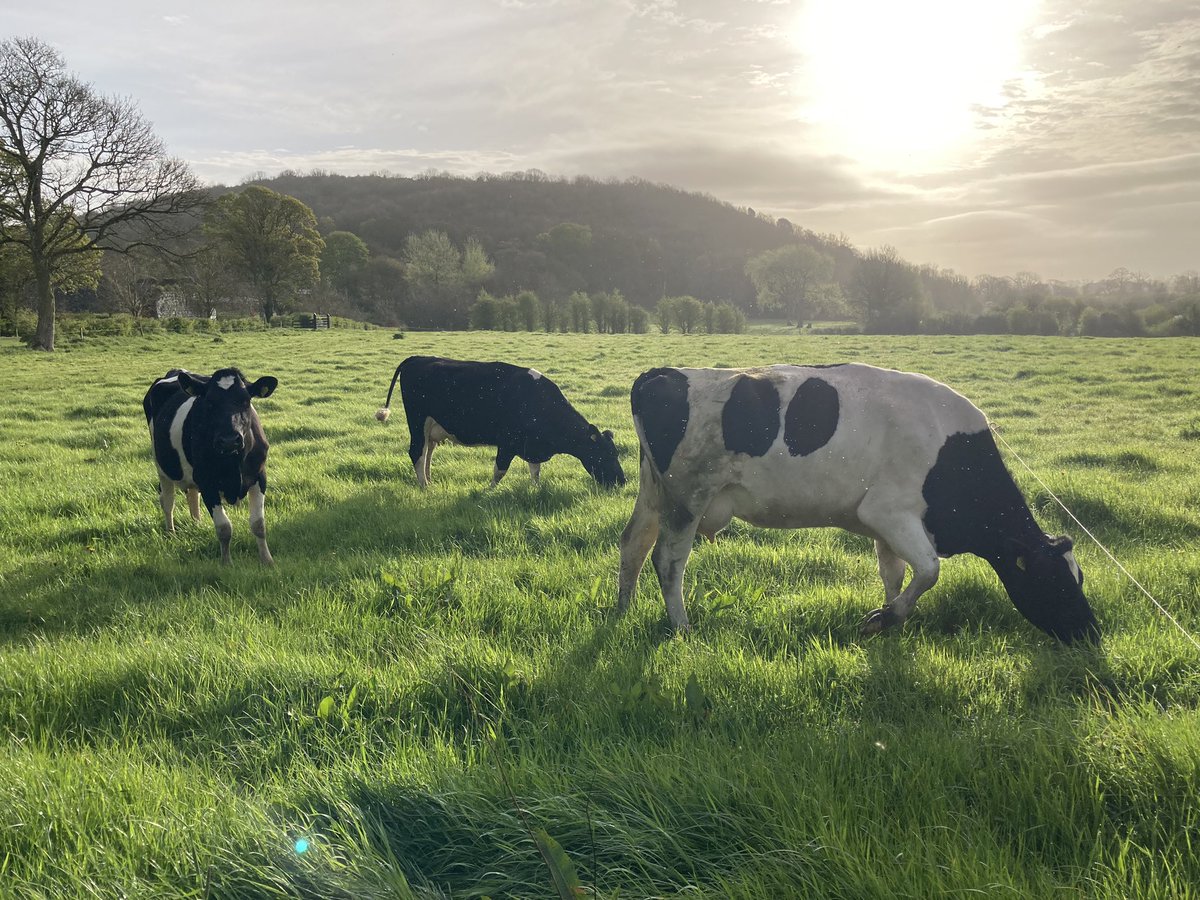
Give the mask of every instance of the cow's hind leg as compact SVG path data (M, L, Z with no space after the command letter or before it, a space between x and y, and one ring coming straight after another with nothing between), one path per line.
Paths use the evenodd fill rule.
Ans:
M187 490L187 498L190 514L193 521L200 521L200 498L198 489L194 487Z
M264 475L258 479L251 487L248 493L250 516L250 530L257 540L260 560L263 565L269 566L273 565L273 558L267 545L265 519L265 500L266 480Z
M424 480L421 486L427 485L431 479L431 463L433 454L439 443L432 440L428 440L425 445L424 453L422 463Z
M536 485L540 485L540 475L541 463L528 462L528 466L532 483Z
M624 530L620 541L621 557L618 584L618 595L615 613L619 616L625 613L636 593L638 579L647 555L654 544L659 531L659 518L656 490L652 485L643 485L636 502L631 517Z
M175 529L173 511L174 511L176 486L174 481L160 473L159 501L164 517L164 528L166 533L173 533Z
M406 411L410 435L409 455L419 487L424 488L428 482L426 461L425 457L427 445L427 432L430 420L415 413L406 406Z
M901 592L906 566L905 561L895 554L885 542L876 539L875 544L877 556L879 573L885 589L885 602L892 602Z
M660 513L658 538L651 556L660 583L671 626L677 630L685 630L690 627L683 599L683 577L700 518L682 507L676 506Z
M940 569L939 558L920 520L915 517L891 517L871 522L860 512L860 517L887 546L900 562L906 561L912 568L912 575L907 586L882 607L871 612L862 622L862 634L873 634L901 624L905 621L921 595L936 584Z

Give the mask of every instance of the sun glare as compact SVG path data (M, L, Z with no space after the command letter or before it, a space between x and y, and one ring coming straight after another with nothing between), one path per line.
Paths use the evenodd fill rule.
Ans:
M1036 7L1036 0L919 0L899 4L893 0L811 0L795 23L794 42L803 59L799 91L802 97L801 118L822 128L833 150L872 165L917 170L944 163L962 151L977 134L978 108L1003 106L1005 83L1021 77L1021 40Z

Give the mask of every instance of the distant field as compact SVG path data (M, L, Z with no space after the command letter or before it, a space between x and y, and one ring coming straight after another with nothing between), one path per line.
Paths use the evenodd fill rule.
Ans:
M650 365L735 365L856 360L924 372L968 394L1052 488L1192 633L1200 632L1200 341L1027 338L436 334L282 332L110 339L45 356L0 342L0 796L0 895L15 897L558 897L532 834L543 828L568 855L588 897L1200 897L1200 655L1104 558L1021 468L1011 464L1046 530L1075 533L1087 591L1107 636L1100 652L1057 648L1016 613L986 563L956 557L898 636L860 640L856 625L883 597L868 541L835 531L762 531L736 523L715 545L697 545L686 581L693 633L671 637L649 565L631 615L611 623L619 536L636 496L636 444L627 402L632 379ZM416 490L401 407L386 426L373 420L397 361L412 353L517 361L547 372L594 423L616 431L630 485L604 495L568 456L547 463L539 490L518 463L497 491L486 492L493 456L483 449L444 447L435 458L431 490ZM164 537L140 398L151 380L177 364L206 372L226 363L280 378L277 394L257 404L272 445L267 520L276 569L260 569L244 508L232 510L234 565L222 569L211 522L191 523L181 502L178 534Z

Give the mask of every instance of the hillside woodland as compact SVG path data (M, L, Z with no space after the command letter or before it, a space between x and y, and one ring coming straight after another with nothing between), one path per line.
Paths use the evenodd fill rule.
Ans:
M1120 267L1091 284L1048 281L1033 273L969 278L946 269L905 260L892 248L859 249L841 235L815 233L795 223L669 186L638 180L555 179L533 172L463 178L433 172L415 177L287 172L240 186L211 188L212 206L171 253L129 261L107 254L97 286L61 292L62 311L118 311L141 315L238 315L317 310L386 326L613 331L739 331L748 319L767 318L800 327L889 333L1010 333L1120 335L1200 333L1200 275L1189 271L1164 282ZM251 186L267 189L310 209L324 249L311 234L304 242L316 265L298 267L311 277L276 287L265 306L255 280L232 261L210 211ZM24 299L17 266L0 261L4 318L10 325L20 317Z

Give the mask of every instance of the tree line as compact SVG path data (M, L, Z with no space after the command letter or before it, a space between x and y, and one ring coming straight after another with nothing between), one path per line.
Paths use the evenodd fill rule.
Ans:
M459 178L433 172L415 178L285 173L273 179L256 178L238 188L201 188L184 163L170 157L131 101L104 97L67 71L58 52L34 38L0 41L0 322L14 323L26 307L37 316L28 338L33 346L52 350L56 310L118 310L132 315L259 315L266 321L295 309L318 310L379 324L429 328L477 328L621 332L735 332L745 329L747 316L774 317L802 328L833 320L869 333L1200 334L1200 275L1190 271L1164 282L1121 268L1093 284L1045 281L1033 274L969 279L948 269L910 264L891 247L860 250L842 236L824 235L698 194L636 180L552 179L539 172Z

